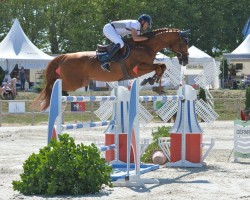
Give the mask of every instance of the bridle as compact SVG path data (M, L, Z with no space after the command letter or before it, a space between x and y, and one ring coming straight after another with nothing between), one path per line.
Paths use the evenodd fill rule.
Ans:
M178 34L178 46L177 50L173 50L173 47L170 47L173 45L169 45L168 49L176 54L176 55L178 59L180 64L184 63L182 62L187 62L187 58L189 54L187 50L187 52L182 52L182 49L185 41L185 45L189 44L188 43L188 39L187 34L189 31L190 30L186 31L181 31L177 30L179 31L174 32ZM162 42L160 43L164 43L164 40L161 38L156 38L158 39Z
M186 42L186 46L188 42L188 38L184 36L182 36L182 32L180 32L178 33L179 37L179 43L178 41L179 45L178 50L176 53L178 60L179 58L180 63L182 63L184 59L185 56L186 58L189 54L187 50L187 52L183 52L181 51L182 49L183 42Z

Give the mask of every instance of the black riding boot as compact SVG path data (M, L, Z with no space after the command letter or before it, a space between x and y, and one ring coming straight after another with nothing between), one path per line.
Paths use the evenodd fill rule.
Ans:
M118 52L120 48L120 44L119 43L115 45L110 52L109 56L105 62L105 63L101 65L101 68L105 71L106 71L110 72L109 64L112 60L112 59L117 52Z

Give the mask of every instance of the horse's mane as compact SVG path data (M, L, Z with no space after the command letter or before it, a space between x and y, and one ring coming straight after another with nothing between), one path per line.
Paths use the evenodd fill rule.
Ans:
M178 32L181 30L174 28L159 28L161 29L157 29L152 31L154 34L155 35L168 32Z
M168 33L178 33L182 39L183 38L188 44L189 38L188 40L188 35L190 32L190 30L189 29L184 31L179 30L181 29L171 28L160 28L162 29L157 29L152 31L151 34L155 36L160 36L161 34ZM147 36L147 33L145 33L145 36Z
M161 29L157 29L150 31L152 32L146 32L141 35L147 37L148 37L148 33L149 34L151 35L151 34L156 36L157 35L163 34L166 33L176 33L180 32L180 29L172 28L159 28ZM132 38L128 38L124 40L126 41L130 44L137 44L139 43L141 45L145 43L145 41L135 42L134 42Z
M155 36L167 33L176 33L180 32L180 29L172 28L159 28L161 29L157 29L147 32L143 33L142 36L148 37L149 35L152 36L154 35Z

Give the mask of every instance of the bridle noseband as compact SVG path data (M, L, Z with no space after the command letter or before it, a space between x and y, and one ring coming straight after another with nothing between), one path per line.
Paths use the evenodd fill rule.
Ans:
M182 36L182 32L177 33L179 34L179 45L177 53L176 51L177 58L181 61L179 62L183 62L184 56L188 56L189 54L188 52L184 52L180 51L182 50L183 41L185 41L187 45L188 41L187 37Z

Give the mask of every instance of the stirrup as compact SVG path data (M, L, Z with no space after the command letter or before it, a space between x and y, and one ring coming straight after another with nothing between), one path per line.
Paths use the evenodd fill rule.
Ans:
M101 68L105 71L110 72L110 70L109 63L105 63L101 65Z

